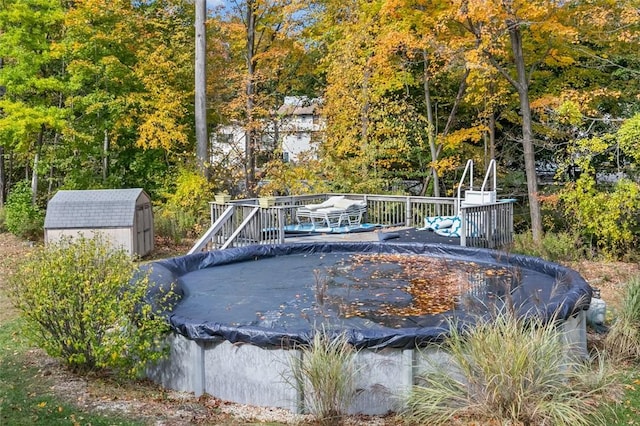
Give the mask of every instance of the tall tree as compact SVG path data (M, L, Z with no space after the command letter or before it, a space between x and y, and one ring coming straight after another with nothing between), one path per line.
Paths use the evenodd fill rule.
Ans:
M368 189L383 189L399 179L421 179L423 194L431 185L435 195L440 195L441 182L438 175L459 165L460 147L465 143L478 141L483 128L459 114L466 100L466 90L469 71L464 60L464 42L474 41L468 35L463 36L448 31L447 22L452 12L444 2L414 1L374 2L354 0L348 3L326 0L318 2L322 17L318 22L320 39L326 46L325 64L327 80L325 113L328 121L328 135L325 152L337 174L337 180L354 181L360 186L367 182L372 184Z
M111 176L110 165L118 160L118 147L127 144L127 134L132 128L128 121L134 110L127 98L131 92L138 92L143 88L133 72L136 61L136 50L139 40L135 30L136 17L129 1L77 0L65 16L66 34L59 47L67 62L73 91L69 95L67 103L73 114L64 144L57 149L66 153L66 158L60 156L55 166L67 176L62 184L72 187L105 186Z
M238 0L230 2L226 15L217 17L218 28L211 28L213 39L211 43L209 72L217 74L211 80L213 99L217 115L214 120L219 124L240 123L244 129L244 183L249 196L256 193L258 163L272 154L265 151L264 143L273 136L265 134L267 123L281 103L285 95L305 93L300 72L306 66L305 46L295 38L300 30L298 23L300 16L296 15L299 5L293 0Z
M64 103L67 86L64 63L52 48L52 43L62 37L64 10L59 0L6 0L0 10L0 55L3 59L3 65L0 69L0 87L4 87L4 93L0 100L0 144L6 149L32 162L32 185L34 200L37 192L39 173L39 160L45 146L56 142L65 126L67 114Z
M385 4L381 11L383 18L383 30L379 37L377 53L381 53L396 62L387 78L397 80L406 86L422 89L422 99L418 98L413 99L425 116L427 125L425 130L429 151L428 167L431 173L424 178L423 193L428 188L429 180L433 182L433 196L440 197L439 173L459 162L449 159L440 160L446 146L449 152L455 152L461 143L477 139L480 128L472 123L463 124L458 115L459 110L466 97L469 76L471 71L464 60L465 45L470 43L468 36L450 31L447 25L451 11L446 3L421 0L402 0Z
M532 234L535 241L540 242L543 233L541 212L538 195L530 86L535 72L551 55L562 56L576 39L576 30L566 23L567 6L552 0L538 0L524 3L511 0L486 2L477 0L462 0L456 3L458 10L456 19L460 26L475 36L477 46L467 58L476 66L485 67L489 65L495 68L514 88L518 96L522 130L521 139L527 182Z
M119 186L144 185L150 192L165 182L156 176L165 176L168 165L195 157L193 130L193 6L182 0L161 0L133 4L129 1L78 0L66 16L66 35L62 48L66 57L74 91L68 101L75 114L64 145L69 157L59 167L69 169L65 179L66 186L83 187L100 185Z

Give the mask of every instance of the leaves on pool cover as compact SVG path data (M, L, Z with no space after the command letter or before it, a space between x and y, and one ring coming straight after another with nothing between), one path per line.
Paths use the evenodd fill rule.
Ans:
M509 281L512 277L512 272L503 267L495 268L473 262L455 261L429 256L394 254L356 254L344 260L334 272L338 276L342 276L349 280L356 289L365 286L399 290L411 295L410 304L394 303L393 299L399 302L404 298L398 297L383 300L392 294L387 291L377 291L374 295L382 300L369 300L365 302L357 299L340 301L340 310L345 318L356 316L372 319L394 317L398 318L439 314L453 309L461 294L485 284L486 278L501 277Z

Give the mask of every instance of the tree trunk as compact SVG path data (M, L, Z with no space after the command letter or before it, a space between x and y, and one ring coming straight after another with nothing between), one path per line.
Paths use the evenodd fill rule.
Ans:
M109 153L109 143L108 132L105 128L104 132L103 147L103 164L102 177L103 183L106 183L106 181L108 177L108 169L109 161L108 157Z
M427 67L428 61L427 51L423 50L424 67L423 84L425 96L425 104L427 109L428 123L429 127L428 132L428 137L432 164L431 168L434 188L434 196L440 196L439 178L434 165L438 159L442 151L442 144L437 144L437 137L438 133L437 122L437 117L433 117L433 109L431 102L429 82L430 78ZM444 128L441 136L444 140L456 120L457 111L466 91L468 77L470 73L470 69L466 69L460 82L454 103L451 108ZM426 191L426 184L422 192L422 196ZM428 182L427 178L424 182Z
M34 156L33 166L31 180L32 200L32 204L35 205L37 200L38 177L38 172L39 152L36 152Z
M492 112L489 119L489 159L496 159L495 135L495 126L496 122L495 118L495 114L496 113Z
M199 170L205 178L208 178L208 141L206 111L206 0L195 0L195 63L195 127L197 147L196 153Z
M360 116L361 125L360 134L363 156L366 159L361 164L362 181L368 179L370 163L375 163L375 155L373 155L369 152L370 148L368 142L370 101L369 92L369 80L371 76L371 70L369 66L366 66L363 75L363 82L362 91L363 101Z
M254 126L254 107L255 85L255 65L254 61L255 45L256 18L255 13L255 0L248 0L246 13L247 33L246 56L247 74L247 81L245 89L246 99L246 119L247 121L245 129L245 179L246 189L249 196L254 196L256 188L256 178L255 174L256 170L256 138Z
M509 30L510 40L517 72L516 89L519 97L522 119L522 142L524 154L524 159L527 182L532 234L534 242L540 242L542 238L542 220L540 206L537 192L537 183L535 163L535 154L533 142L532 121L530 105L528 93L528 81L526 73L522 44L522 37L520 29L517 22L509 21L507 23Z
M423 84L425 104L427 111L428 130L427 128L428 141L431 155L431 166L430 166L433 182L433 197L440 197L439 178L435 165L438 156L436 144L436 124L434 120L432 109L430 91L428 65L428 59L426 50L423 50L424 67ZM422 190L422 196L426 191L426 187Z

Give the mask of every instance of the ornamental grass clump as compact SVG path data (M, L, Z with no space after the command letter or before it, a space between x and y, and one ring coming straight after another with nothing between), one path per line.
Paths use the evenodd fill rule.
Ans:
M300 346L301 357L296 357L292 359L293 384L302 391L305 410L314 416L320 425L335 425L342 424L347 410L355 395L355 381L356 369L354 362L356 351L344 334L332 335L324 329L316 332L310 345Z
M122 250L115 250L101 236L90 239L85 238L69 239L36 250L23 260L10 279L10 289L12 300L26 321L25 333L50 355L62 359L66 365L76 372L103 370L127 377L137 377L148 364L159 360L166 352L165 340L168 324L162 316L155 315L151 305L145 300L150 284L147 275L139 272L127 253ZM154 302L157 310L170 300L172 292L166 291L163 295L157 296Z
M623 299L615 320L611 326L605 340L605 344L607 349L613 358L620 362L635 360L640 359L640 276L635 276L630 279L625 288Z
M442 346L442 353L449 357L449 362L433 365L430 371L421 375L419 385L414 386L408 398L408 415L421 424L449 424L455 418L466 418L493 424L553 425L585 425L597 423L601 417L592 399L593 393L602 390L606 383L600 380L593 380L591 371L585 367L583 362L567 354L560 330L552 323L545 324L529 322L525 325L512 314L501 313L490 322L485 321L460 332L453 323L451 335Z

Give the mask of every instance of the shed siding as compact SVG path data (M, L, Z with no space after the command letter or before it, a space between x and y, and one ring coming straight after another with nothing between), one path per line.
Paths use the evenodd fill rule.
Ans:
M91 229L88 228L84 229L49 229L46 233L46 243L54 243L58 242L64 237L68 237L75 238L84 237L89 239L93 238L98 234L104 237L108 243L114 247L123 249L131 255L135 254L131 238L132 238L131 228Z

